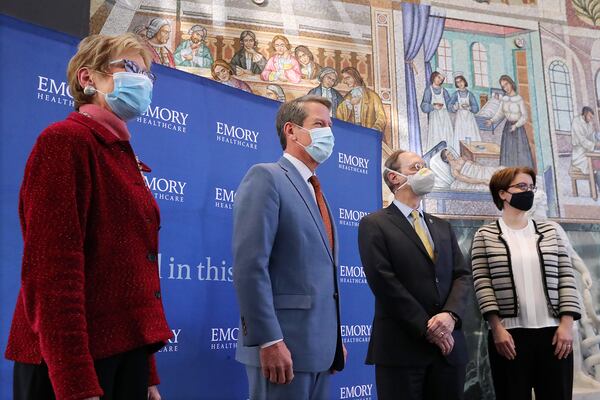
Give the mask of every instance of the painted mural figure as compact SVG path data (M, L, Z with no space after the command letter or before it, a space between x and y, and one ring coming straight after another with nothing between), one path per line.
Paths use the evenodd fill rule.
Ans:
M153 56L153 62L159 64L171 67L175 67L175 62L173 54L167 46L170 37L171 29L169 21L163 18L153 18L146 27L145 36L147 45Z
M522 97L516 92L516 85L512 78L507 75L502 75L498 81L505 94L501 100L501 105L495 116L486 122L488 126L506 119L502 135L500 150L500 165L505 166L525 166L534 168L533 158L532 153L524 126L528 119L524 101Z
M440 159L449 166L450 171L450 175L453 179L449 181L451 190L460 191L483 191L487 190L491 177L500 167L485 166L461 156L454 149L443 149L440 154ZM447 176L446 171L439 173L432 163L431 167L436 173L436 182L438 177L443 180Z
M451 97L448 107L451 111L456 113L454 132L457 141L465 140L469 137L471 141L481 141L481 137L478 125L475 119L475 115L479 110L479 106L473 93L467 89L468 83L462 74L456 74L454 79L456 90Z
M319 73L321 66L314 61L314 56L310 49L303 45L301 45L296 47L294 52L296 57L300 64L301 68L302 78L305 79L312 80L316 79Z
M320 85L310 90L307 94L321 96L327 98L332 103L332 107L330 111L330 116L335 116L335 111L342 101L343 97L334 87L338 84L338 74L336 70L330 67L326 67L321 69L317 77Z
M190 39L183 41L177 48L174 55L175 62L177 66L188 67L210 68L213 63L213 58L208 47L206 45L207 30L200 25L194 25L189 30Z
M278 81L282 82L299 83L302 75L299 62L291 52L291 46L288 39L282 35L277 35L273 37L271 44L271 49L276 54L269 59L261 75L262 80L273 82Z
M232 87L251 93L252 93L251 89L248 84L237 78L233 77L234 73L233 67L225 61L219 59L214 62L211 68L211 74L213 79L226 85Z
M286 102L286 96L284 91L279 85L275 84L270 84L266 86L265 97L281 102Z
M385 113L382 102L378 94L371 89L367 88L360 74L356 68L352 67L346 67L341 72L343 81L350 89L343 99L342 103L338 106L336 114L337 118L349 122L380 131L384 130L386 123Z
M592 123L594 112L591 108L586 106L582 110L581 115L575 117L572 122L571 136L572 144L572 155L571 168L574 172L585 173L589 173L588 160L585 155L587 152L591 152L597 149L597 145L594 130ZM598 176L595 181L598 182Z
M235 69L236 75L251 74L260 74L264 69L267 63L267 61L263 55L258 51L258 42L254 32L247 30L240 33L240 41L241 47L233 56L230 63Z
M441 141L446 141L449 147L459 151L459 144L454 132L447 106L450 101L450 96L448 92L442 85L445 80L445 75L437 69L431 74L430 81L430 85L425 89L421 105L421 110L428 115L428 128L427 135L424 141L425 145L423 149L424 152L428 151Z

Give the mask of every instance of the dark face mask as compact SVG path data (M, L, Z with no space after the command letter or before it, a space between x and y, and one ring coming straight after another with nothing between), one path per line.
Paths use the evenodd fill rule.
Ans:
M534 199L534 191L526 191L525 192L511 193L511 199L509 203L512 207L523 211L527 211L531 209L533 205Z

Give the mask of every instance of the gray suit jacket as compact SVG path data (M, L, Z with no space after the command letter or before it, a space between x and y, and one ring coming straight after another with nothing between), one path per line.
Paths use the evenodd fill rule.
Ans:
M233 249L233 278L241 315L241 324L236 359L246 365L259 366L259 345L283 338L292 355L294 371L318 372L327 370L333 366L340 371L343 367L343 359L340 367L341 345L339 314L339 299L336 268L337 262L337 247L331 250L317 204L300 174L288 160L282 157L277 163L259 164L252 166L238 187L234 208ZM334 224L334 243L338 242ZM334 219L330 212L332 223Z

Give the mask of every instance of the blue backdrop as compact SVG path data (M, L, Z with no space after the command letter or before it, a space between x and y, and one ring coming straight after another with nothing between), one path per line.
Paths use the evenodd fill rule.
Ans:
M164 399L247 399L245 370L233 359L238 331L238 313L233 289L230 244L235 190L248 168L255 163L277 160L282 153L274 127L275 114L279 103L172 69L156 66L152 69L158 76L152 104L145 115L130 123L133 147L140 158L153 169L145 177L161 208L162 224L160 235L159 271L167 317L175 338L156 356L162 381L160 389ZM26 159L37 136L51 122L63 119L73 108L65 76L66 66L77 45L76 39L0 15L0 120L0 260L0 348L4 351L20 281L22 242L17 212L18 192ZM357 245L357 223L364 214L376 210L381 203L381 138L379 133L335 120L336 144L333 155L318 171L335 216L341 245L339 270L342 300L342 334L349 352L348 367L333 380L331 399L375 399L374 372L364 361L371 327L373 300L361 268ZM0 399L10 399L12 390L12 363L3 359L0 363Z

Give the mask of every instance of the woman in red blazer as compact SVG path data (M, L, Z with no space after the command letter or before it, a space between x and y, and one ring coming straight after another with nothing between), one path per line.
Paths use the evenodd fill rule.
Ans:
M94 35L83 40L68 66L67 75L76 110L64 120L50 125L39 136L28 159L20 193L19 211L24 243L21 284L5 357L14 361L14 398L74 400L87 399L160 399L156 386L159 382L153 354L172 336L163 311L157 263L159 216L157 205L142 176L143 164L138 162L130 144L126 121L143 113L150 104L154 78L149 69L152 57L134 34L116 36Z

